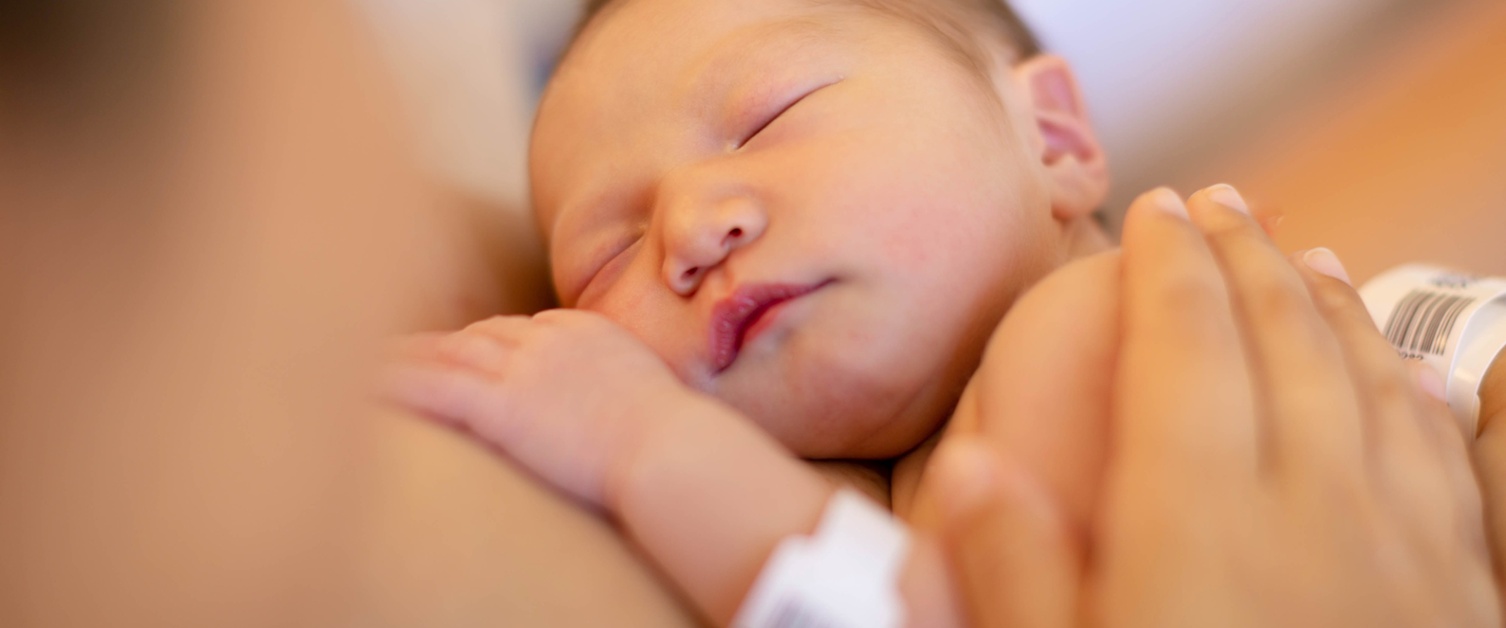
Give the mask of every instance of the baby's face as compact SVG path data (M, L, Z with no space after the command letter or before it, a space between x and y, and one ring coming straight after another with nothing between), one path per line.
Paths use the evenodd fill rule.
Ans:
M1030 122L1008 85L1008 67L991 86L960 64L954 53L909 23L844 5L796 0L632 0L593 26L564 62L541 107L531 160L536 209L548 237L557 288L566 306L601 312L633 332L672 366L684 381L742 410L798 455L811 458L890 457L905 452L934 431L959 397L992 330L1017 295L1064 260L1061 229L1052 218L1046 174L1023 138Z

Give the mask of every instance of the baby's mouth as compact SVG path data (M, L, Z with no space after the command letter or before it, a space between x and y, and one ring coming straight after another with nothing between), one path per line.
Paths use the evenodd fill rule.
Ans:
M717 303L713 312L710 337L712 365L715 375L724 372L734 364L745 343L755 338L765 330L777 315L773 310L829 285L830 281L804 285L778 284L762 284L746 286L738 290L731 296Z

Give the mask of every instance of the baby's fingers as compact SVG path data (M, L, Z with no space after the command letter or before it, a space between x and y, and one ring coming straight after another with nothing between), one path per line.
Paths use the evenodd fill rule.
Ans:
M505 442L506 433L494 418L501 415L498 410L506 407L505 390L487 377L470 369L433 362L410 361L393 364L386 369L382 378L381 391L387 401L443 424L471 431L494 443L499 437Z
M425 332L398 337L385 343L382 356L385 363L395 363L416 360L429 360L436 359L439 354L438 347L440 342L452 334L445 332Z
M511 325L512 321L493 319L455 333L414 335L400 340L392 350L394 358L384 372L381 387L386 400L446 424L466 428L495 443L506 443L509 436L500 421L508 407L506 382L514 348L505 335L497 334L496 324Z

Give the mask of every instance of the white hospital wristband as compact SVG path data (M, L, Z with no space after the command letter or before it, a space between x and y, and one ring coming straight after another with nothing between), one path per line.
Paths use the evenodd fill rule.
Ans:
M732 624L736 628L896 628L904 623L905 611L898 589L898 576L911 544L907 530L890 514L852 490L843 490L834 495L814 536L789 537L775 549Z
M1470 435L1477 433L1480 413L1480 388L1490 366L1506 347L1506 279L1473 277L1430 266L1410 265L1389 271L1365 285L1360 291L1370 313L1388 339L1406 358L1420 360L1432 366L1447 379L1447 403Z

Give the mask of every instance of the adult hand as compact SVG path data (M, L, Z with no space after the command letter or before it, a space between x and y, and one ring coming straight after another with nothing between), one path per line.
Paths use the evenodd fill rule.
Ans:
M1123 263L1122 342L1115 382L1110 457L1097 517L1085 544L1073 534L1058 498L1023 465L984 440L956 441L943 446L929 479L939 498L944 528L974 621L985 626L1147 625L1500 625L1500 609L1484 540L1481 504L1464 443L1441 402L1422 393L1411 372L1377 332L1335 258L1316 250L1294 265L1278 253L1231 188L1214 188L1185 203L1164 189L1139 199L1127 219Z
M1482 392L1482 408L1480 432L1474 444L1474 458L1486 508L1486 516L1498 577L1506 573L1506 356L1498 358L1486 377ZM1501 580L1502 599L1506 601L1506 580Z

